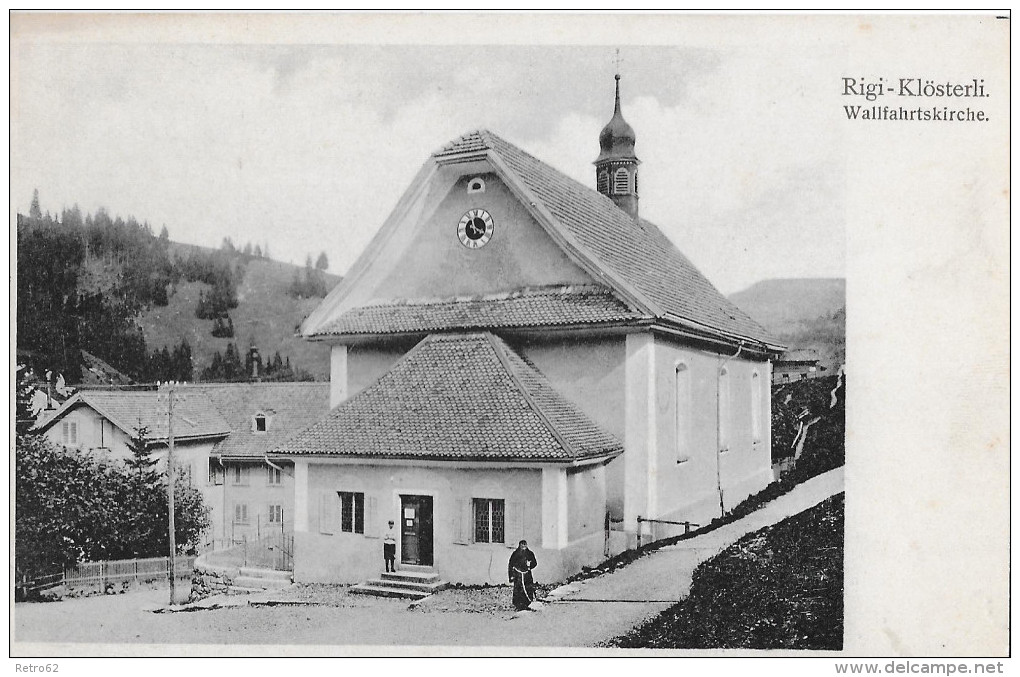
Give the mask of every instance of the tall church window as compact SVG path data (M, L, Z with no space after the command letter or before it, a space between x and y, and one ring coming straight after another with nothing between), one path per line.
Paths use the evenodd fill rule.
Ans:
M617 169L614 175L614 194L626 194L630 192L629 172L623 167Z
M718 421L719 441L720 451L728 451L730 443L730 376L728 370L724 366L719 373L718 390Z
M753 372L751 382L751 411L752 433L752 439L755 444L762 440L762 388L761 384L762 380L758 372Z
M691 421L690 410L690 376L687 366L681 363L676 366L675 373L675 451L677 463L683 463L690 460L690 425Z
M597 188L600 193L607 194L609 193L609 174L607 170L603 170L598 173Z

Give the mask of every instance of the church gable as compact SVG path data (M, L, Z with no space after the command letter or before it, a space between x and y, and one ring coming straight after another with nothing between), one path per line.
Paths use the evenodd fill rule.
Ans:
M402 255L384 263L390 270L371 291L369 303L376 304L397 299L437 299L494 294L527 288L560 285L590 284L593 280L558 247L494 172L461 174L457 164L444 168L443 172L460 174L432 212L408 236L410 240Z
M585 297L579 302L586 310L566 315L582 322L590 313L593 287L598 299L608 296L605 303L598 302L596 315L607 309L614 318L630 311L606 287L601 286L552 239L485 156L450 162L434 156L423 168L385 224L343 282L303 324L304 335L364 333L368 326L390 333L404 330L406 311L396 323L381 317L379 309L455 304L455 315L466 312L458 303L533 296L561 298L565 292L575 302L577 290ZM522 304L517 303L502 323L510 322L519 315ZM484 326L461 321L457 326ZM359 319L368 316L374 319L368 324ZM439 329L430 320L427 329Z

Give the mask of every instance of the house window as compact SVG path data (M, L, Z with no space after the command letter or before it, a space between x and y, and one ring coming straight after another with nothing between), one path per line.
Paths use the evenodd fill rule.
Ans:
M234 524L244 524L248 523L248 507L246 503L234 503Z
M339 493L341 504L341 532L364 534L364 493L358 492L346 492L342 491L337 493Z
M267 419L266 415L261 413L255 415L254 419L254 423L253 432L260 433L265 433L267 430Z
M720 451L725 451L729 449L730 408L730 380L728 371L725 367L719 372L718 393L718 423Z
M609 190L609 176L608 171L602 170L604 171L599 172L597 180L597 188L599 192L604 194L608 194Z
M690 459L689 451L690 447L689 437L690 433L690 376L686 364L678 364L675 369L675 441L676 463L684 463Z
M64 421L62 424L62 438L63 444L74 446L78 444L78 433L77 422L69 421Z
M282 485L282 472L280 468L271 466L267 466L267 484L272 485Z
M235 465L232 469L232 480L234 485L248 485L248 468L240 465Z
M283 520L283 509L282 505L274 504L270 504L268 512L268 519L269 523L282 524Z
M630 192L629 179L629 174L627 170L621 167L622 168L617 169L614 175L614 194L626 194Z
M473 502L474 508L474 541L481 543L504 543L505 517L504 499L481 499L475 498Z
M753 372L751 382L751 412L752 434L753 442L757 443L761 441L762 437L762 400L761 379L758 372Z
M223 474L222 467L216 458L208 458L208 484L221 485L223 484Z

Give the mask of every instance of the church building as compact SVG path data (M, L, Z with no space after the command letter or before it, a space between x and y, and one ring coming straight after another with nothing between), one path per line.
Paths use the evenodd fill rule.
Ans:
M592 187L582 185L490 131L474 131L447 144L430 157L346 277L301 326L304 337L331 345L330 414L277 448L275 455L292 459L294 470L295 581L360 582L382 570L382 538L390 520L395 522L398 567L429 568L448 582L504 583L509 552L523 538L538 557L540 580L556 581L639 543L680 533L683 522L704 525L771 481L770 426L771 361L783 350L766 331L724 297L655 225L639 217L639 168L634 131L622 116L617 75L615 112L600 135Z

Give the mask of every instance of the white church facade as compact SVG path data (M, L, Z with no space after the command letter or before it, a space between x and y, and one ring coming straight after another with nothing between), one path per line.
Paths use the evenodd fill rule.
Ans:
M297 581L359 582L382 569L382 536L390 519L396 523L398 565L432 568L447 582L503 583L510 549L525 538L539 560L538 577L555 581L643 541L679 533L683 527L656 520L704 525L771 481L770 424L771 361L783 350L764 330L717 291L656 227L638 216L638 164L634 132L621 116L618 81L614 117L602 132L593 189L575 181L489 131L470 132L432 154L344 280L301 326L304 337L331 345L331 413L275 450L294 461L295 577Z

